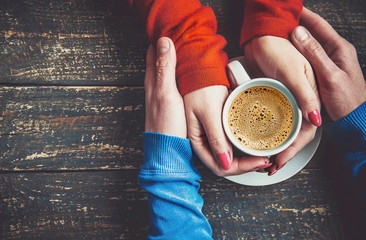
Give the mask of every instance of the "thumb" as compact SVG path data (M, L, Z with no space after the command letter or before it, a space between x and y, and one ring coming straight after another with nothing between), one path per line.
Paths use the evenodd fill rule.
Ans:
M162 90L164 92L171 90L177 91L176 85L176 81L166 81L166 79L175 79L176 59L176 52L174 46L174 44L171 39L166 37L161 37L163 38L158 39L156 47L156 70L155 68L156 75L155 79L156 83L155 87Z
M304 119L318 128L320 126L322 121L319 111L320 107L320 103L316 81L314 73L312 68L309 62L307 61L303 64L303 68L299 71L305 71L301 74L296 74L299 72L288 71L284 73L282 79L286 79L287 86L292 92L295 96L303 115Z
M232 146L227 138L222 124L222 120L221 116L224 102L227 97L228 92L226 86L212 86L208 87L211 91L210 93L212 98L210 102L214 107L212 108L208 107L199 112L198 117L204 129L207 138L208 144L211 150L213 156L222 168L226 170L230 169L233 159Z
M301 26L297 26L293 31L291 35L293 42L296 47L310 63L316 72L319 85L323 84L321 81L328 79L328 77L338 70L338 68L333 61L329 58L327 54L321 45L307 30L307 29Z
M338 72L338 68L335 63L331 60L322 46L308 31L307 29L301 26L297 26L293 31L291 35L294 44L297 48L310 63L312 66L317 76L317 80L319 87L321 93L323 88L324 90L324 86L332 86L330 77L336 72ZM328 28L323 29L328 31ZM310 114L308 118L311 118Z
M204 127L207 138L212 152L217 162L221 165L224 170L229 170L233 161L232 147L225 134L223 130L223 125L222 127L221 121L216 121L213 119L206 118L201 120Z

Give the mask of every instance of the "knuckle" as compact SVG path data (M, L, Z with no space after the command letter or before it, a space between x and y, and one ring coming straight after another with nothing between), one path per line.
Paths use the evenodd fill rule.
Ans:
M345 73L340 71L337 71L330 73L328 82L332 85L328 86L332 89L336 89L341 86L342 86L343 81L345 77L344 74Z
M229 175L227 173L221 170L217 170L213 172L216 174L214 175L217 175L219 177L223 177Z
M344 44L341 46L343 46L342 49L345 55L346 54L352 56L357 56L357 51L355 47L349 42L345 40L344 39Z
M313 130L309 131L308 132L304 138L304 140L306 144L311 142L315 137L316 133L316 129L311 129Z
M213 151L214 152L219 153L224 152L221 150L225 150L227 151L225 146L226 142L225 138L222 136L217 136L219 135L214 136L213 137L211 133L211 137L210 135L207 135L208 141L208 143Z
M209 140L209 145L214 148L220 145L220 141L218 137L216 136L212 136L214 137L210 137Z
M204 144L202 140L202 136L199 135L195 132L197 131L192 131L192 130L190 127L188 130L188 137L191 141L193 146L197 145L198 146L203 146Z
M321 46L316 40L313 39L308 42L304 49L306 53L310 55L310 56L314 55L321 58L325 56L325 52Z
M356 48L349 42L343 38L339 37L337 40L332 43L335 47L334 47L336 50L338 55L346 57L351 57L356 55L357 53Z
M357 52L355 47L354 46L354 45L347 41L345 41L345 45L348 51L352 53L356 53Z
M293 147L300 150L307 144L314 139L317 131L317 128L315 126L309 125L307 127L303 129L302 139L302 143L304 144L293 144Z
M167 77L169 69L169 62L166 58L162 57L160 57L156 62L155 77L157 84L157 85L161 85L166 80L165 78Z
M320 98L319 100L315 94L314 94L310 96L308 96L307 101L307 105L311 107L313 106L317 106L317 108L319 108L321 104L320 103Z
M163 70L167 68L169 64L169 61L164 57L159 57L156 61L156 65L157 69L161 69Z
M212 168L213 173L217 176L222 177L230 175L228 171L223 169L218 165L213 169Z
M310 130L308 133L308 140L310 141L314 139L316 134L316 128L312 126L311 132Z

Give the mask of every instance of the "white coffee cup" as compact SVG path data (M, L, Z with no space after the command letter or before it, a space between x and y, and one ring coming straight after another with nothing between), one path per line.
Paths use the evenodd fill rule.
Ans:
M242 65L237 59L228 64L228 76L234 89L230 94L225 103L223 110L223 118L222 116L224 130L228 138L235 147L242 152L254 156L270 156L278 154L290 146L296 138L300 130L302 122L302 114L294 96L286 86L277 80L269 78L261 78L251 79ZM234 135L230 129L229 124L229 110L234 100L239 94L247 89L258 86L269 87L277 90L283 94L291 104L293 115L293 126L291 132L285 141L275 148L261 150L253 149L243 145Z

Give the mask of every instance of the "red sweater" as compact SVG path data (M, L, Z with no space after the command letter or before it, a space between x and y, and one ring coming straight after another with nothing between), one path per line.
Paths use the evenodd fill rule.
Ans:
M281 37L289 39L289 35L296 26L298 25L300 16L303 6L302 4L303 0L245 0L245 6L243 23L241 31L241 38L240 43L242 47L246 42L255 37L264 36L268 35Z
M226 53L223 50L226 44L226 40L221 36L217 34L217 27L216 18L211 8L202 6L199 0L129 0L130 4L136 8L146 21L146 30L150 42L155 43L157 39L164 36L169 37L174 41L177 54L177 65L176 74L179 91L182 95L201 88L214 85L222 85L230 87L225 70L228 61ZM254 37L265 35L273 35L288 38L290 33L294 27L298 25L299 18L302 7L302 0L246 0L244 19L241 34L241 45Z

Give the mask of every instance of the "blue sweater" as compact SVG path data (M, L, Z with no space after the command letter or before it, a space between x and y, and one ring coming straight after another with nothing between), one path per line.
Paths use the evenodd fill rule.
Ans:
M347 116L339 121L334 123L330 123L327 127L328 132L330 136L339 146L342 152L344 164L348 166L347 173L350 177L356 181L361 181L361 179L365 179L366 169L366 102L355 110ZM366 183L361 184L366 186Z
M212 239L212 230L206 218L202 213L203 200L198 193L200 176L193 164L196 157L192 152L189 140L165 135L157 133L143 133L144 149L144 163L138 177L140 186L147 191L148 196L150 219L151 223L148 232L149 239ZM336 142L342 147L344 156L344 162L350 166L349 178L358 179L364 179L366 174L366 102L345 118L335 123L331 123L328 127L329 133ZM365 192L362 192L364 196L366 200Z
M139 183L142 188L147 191L148 195L150 222L150 226L148 232L148 239L178 239L182 240L187 239L212 239L212 230L207 220L202 212L203 200L198 193L200 176L193 163L196 158L192 151L189 140L165 135L157 133L143 133L144 149L144 163L138 177Z

